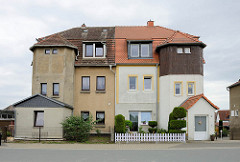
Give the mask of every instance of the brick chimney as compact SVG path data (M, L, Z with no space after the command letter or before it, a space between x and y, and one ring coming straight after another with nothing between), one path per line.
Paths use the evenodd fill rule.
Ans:
M154 21L150 20L147 22L147 27L154 27Z
M82 27L86 27L85 23L84 23L80 26Z

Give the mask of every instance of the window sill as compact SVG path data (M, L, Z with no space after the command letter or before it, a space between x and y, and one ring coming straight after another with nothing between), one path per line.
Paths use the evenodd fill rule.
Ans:
M51 96L51 98L60 98L60 96Z
M80 93L90 94L90 91L80 91Z
M81 59L85 60L98 59L106 59L106 57L84 57Z
M183 95L179 94L179 95L175 94L174 96L177 97L181 97Z
M97 90L94 92L99 93L106 93L106 91L101 91Z
M153 59L153 57L130 57L127 59Z
M100 125L95 125L95 128L105 128L105 124L98 124Z

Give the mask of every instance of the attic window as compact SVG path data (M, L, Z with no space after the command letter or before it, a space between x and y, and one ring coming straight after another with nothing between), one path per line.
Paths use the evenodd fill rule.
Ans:
M131 58L139 59L140 58L152 58L152 43L148 41L147 42L145 41L131 41L129 42L128 43L128 57Z
M89 31L86 29L84 29L83 32L86 33Z
M103 29L103 32L107 32L107 29Z
M101 42L96 42L90 43L92 42L85 42L87 43L83 43L83 58L104 58L106 55L106 44Z
M45 54L50 54L50 49L45 49Z
M190 47L178 47L177 49L177 53L180 54L190 54L191 52L191 51Z

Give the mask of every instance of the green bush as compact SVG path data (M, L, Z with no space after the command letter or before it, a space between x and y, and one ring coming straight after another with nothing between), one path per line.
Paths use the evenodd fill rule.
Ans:
M186 121L184 120L171 120L170 123L170 129L180 129L186 127Z
M177 119L175 117L174 119L173 113L172 111L169 115L169 121Z
M159 129L158 128L157 133L167 133L167 130L163 129Z
M128 126L131 130L132 128L132 121L128 120L125 120L125 126Z
M121 114L119 114L115 116L115 132L118 133L125 133L126 131L125 121L125 117Z
M185 133L186 131L185 130L171 129L167 132L170 133Z
M156 133L157 132L157 128L148 128L149 133Z
M91 129L92 131L93 126L95 123L95 121L94 123L91 115L89 118L89 120L85 121L84 120L81 116L71 116L69 117L61 123L63 127L64 134L64 138L66 138L66 140L72 140L80 142L83 142L88 140L90 132Z
M229 131L228 130L224 128L222 132L222 136L225 137L227 137L229 133Z
M182 107L175 107L173 111L173 117L176 118L182 118L186 117L186 110Z
M150 121L149 120L148 125L153 128L157 126L157 121Z
M138 132L139 133L145 133L145 131L143 131L143 127L141 126L140 125Z

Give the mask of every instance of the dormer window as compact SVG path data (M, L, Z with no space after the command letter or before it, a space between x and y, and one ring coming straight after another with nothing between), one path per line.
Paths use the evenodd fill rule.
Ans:
M129 41L128 44L128 58L138 58L136 59L143 58L152 58L152 43L148 41Z
M191 50L190 47L178 47L177 49L177 53L180 54L191 54Z
M91 42L85 42L87 43L83 43L83 58L104 58L106 55L106 47L105 43L99 42L89 43Z

